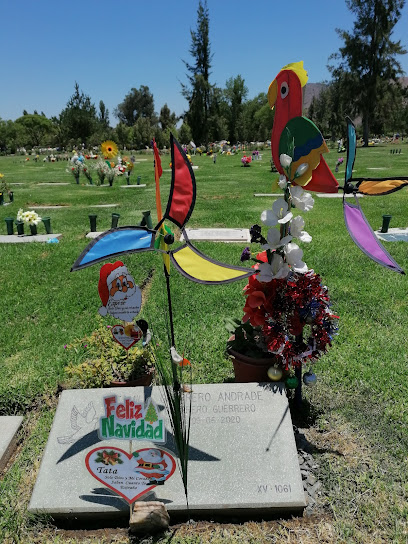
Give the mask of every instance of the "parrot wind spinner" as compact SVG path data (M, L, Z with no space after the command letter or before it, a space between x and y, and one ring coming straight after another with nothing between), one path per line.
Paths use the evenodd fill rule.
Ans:
M278 171L283 174L284 170L280 162L280 156L293 146L293 171L302 166L304 173L296 178L292 183L314 192L337 193L339 189L338 183L323 157L328 150L322 134L313 122L302 115L302 88L306 85L308 77L302 61L286 65L271 83L268 90L268 101L271 108L276 108L271 139L271 147L273 160ZM396 263L378 240L363 213L356 197L358 193L366 195L385 195L398 190L408 185L408 177L388 178L352 178L352 170L356 154L356 136L354 124L348 119L347 158L345 178L343 201L344 216L347 229L354 242L367 256L379 264L400 273L404 273L401 267ZM356 204L350 204L344 199L346 193L354 193Z
M308 167L304 174L297 178L295 184L303 187L307 185L308 190L316 192L336 193L338 189L338 184L322 155L329 151L322 135L316 125L310 120L302 116L302 88L306 85L308 77L303 67L303 61L285 66L271 83L268 90L268 101L271 108L275 108L275 114L271 140L272 156L276 167L280 174L284 174L279 158L281 154L286 153L288 146L288 134L294 141L293 170L302 164L307 164Z

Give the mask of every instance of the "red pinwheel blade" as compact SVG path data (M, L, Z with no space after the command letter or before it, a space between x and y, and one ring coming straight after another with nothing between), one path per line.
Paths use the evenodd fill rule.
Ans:
M186 224L190 217L194 208L196 196L196 190L195 177L189 161L177 140L171 134L172 180L168 204L164 216L181 228Z

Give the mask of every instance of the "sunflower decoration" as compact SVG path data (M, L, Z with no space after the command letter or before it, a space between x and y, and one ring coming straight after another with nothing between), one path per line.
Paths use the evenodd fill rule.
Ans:
M111 141L106 141L101 144L102 153L107 159L115 157L118 153L118 148L115 142Z

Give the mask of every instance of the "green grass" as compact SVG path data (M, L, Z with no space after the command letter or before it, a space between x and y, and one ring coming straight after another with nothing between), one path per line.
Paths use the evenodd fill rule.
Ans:
M407 542L408 420L407 400L408 324L407 278L377 266L357 249L344 228L341 200L315 198L314 210L304 215L307 230L313 237L312 243L304 246L304 261L321 275L330 292L335 312L340 316L340 333L330 351L317 363L318 385L306 393L317 415L310 428L316 442L335 433L356 445L352 456L333 454L337 444L315 451L322 465L320 476L324 481L333 542ZM0 245L1 311L2 332L1 337L0 414L25 414L26 423L20 434L20 446L13 465L0 482L0 542L60 542L58 538L25 514L35 474L51 426L58 385L69 357L63 346L92 332L97 324L99 266L71 274L70 267L86 245L85 234L89 229L88 213L98 213L98 230L109 229L112 212L120 213L120 225L140 223L143 210L151 210L155 222L154 176L151 158L136 165L132 179L141 174L145 189L120 189L121 179L111 188L76 185L65 163L26 162L22 157L0 157L0 169L8 183L25 183L13 186L15 203L0 209L0 233L6 234L5 217L15 216L19 207L65 204L66 208L38 212L51 217L53 231L64 234L59 244ZM224 353L228 334L224 327L224 317L242 317L244 282L212 287L191 283L174 272L171 277L177 346L193 364L194 383L217 383L233 379L232 365ZM253 193L269 193L276 174L270 173L269 152L263 151L263 159L243 169L239 157L218 156L215 166L210 157L196 157L197 201L189 227L247 227L260 222L260 212L272 205L272 198L253 198ZM165 295L161 258L155 254L126 255L122 258L140 285L153 269L153 279L141 316L150 321L156 341L166 342ZM402 155L390 155L390 145L357 150L355 176L408 175L408 145L402 144ZM408 227L408 189L391 195L361 199L362 208L374 229L380 228L384 212L393 215L391 226ZM244 244L199 243L199 250L221 261L238 264ZM384 243L389 253L408 272L408 247L406 243ZM237 539L260 542L260 526L242 528ZM161 185L163 206L169 190L170 172L164 172ZM199 536L187 532L172 542L200 542ZM40 182L70 182L69 186L41 187ZM332 171L339 155L331 151L327 159ZM91 208L94 204L119 203L117 208ZM229 541L215 534L202 541ZM162 159L164 169L168 169L169 155ZM284 532L289 543L292 529ZM338 180L345 174L341 167Z

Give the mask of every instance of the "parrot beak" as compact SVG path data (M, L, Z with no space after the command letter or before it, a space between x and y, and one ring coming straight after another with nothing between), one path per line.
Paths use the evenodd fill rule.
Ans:
M267 95L269 105L272 110L274 106L277 98L277 90L278 92L277 82L275 78L271 83L269 87Z

